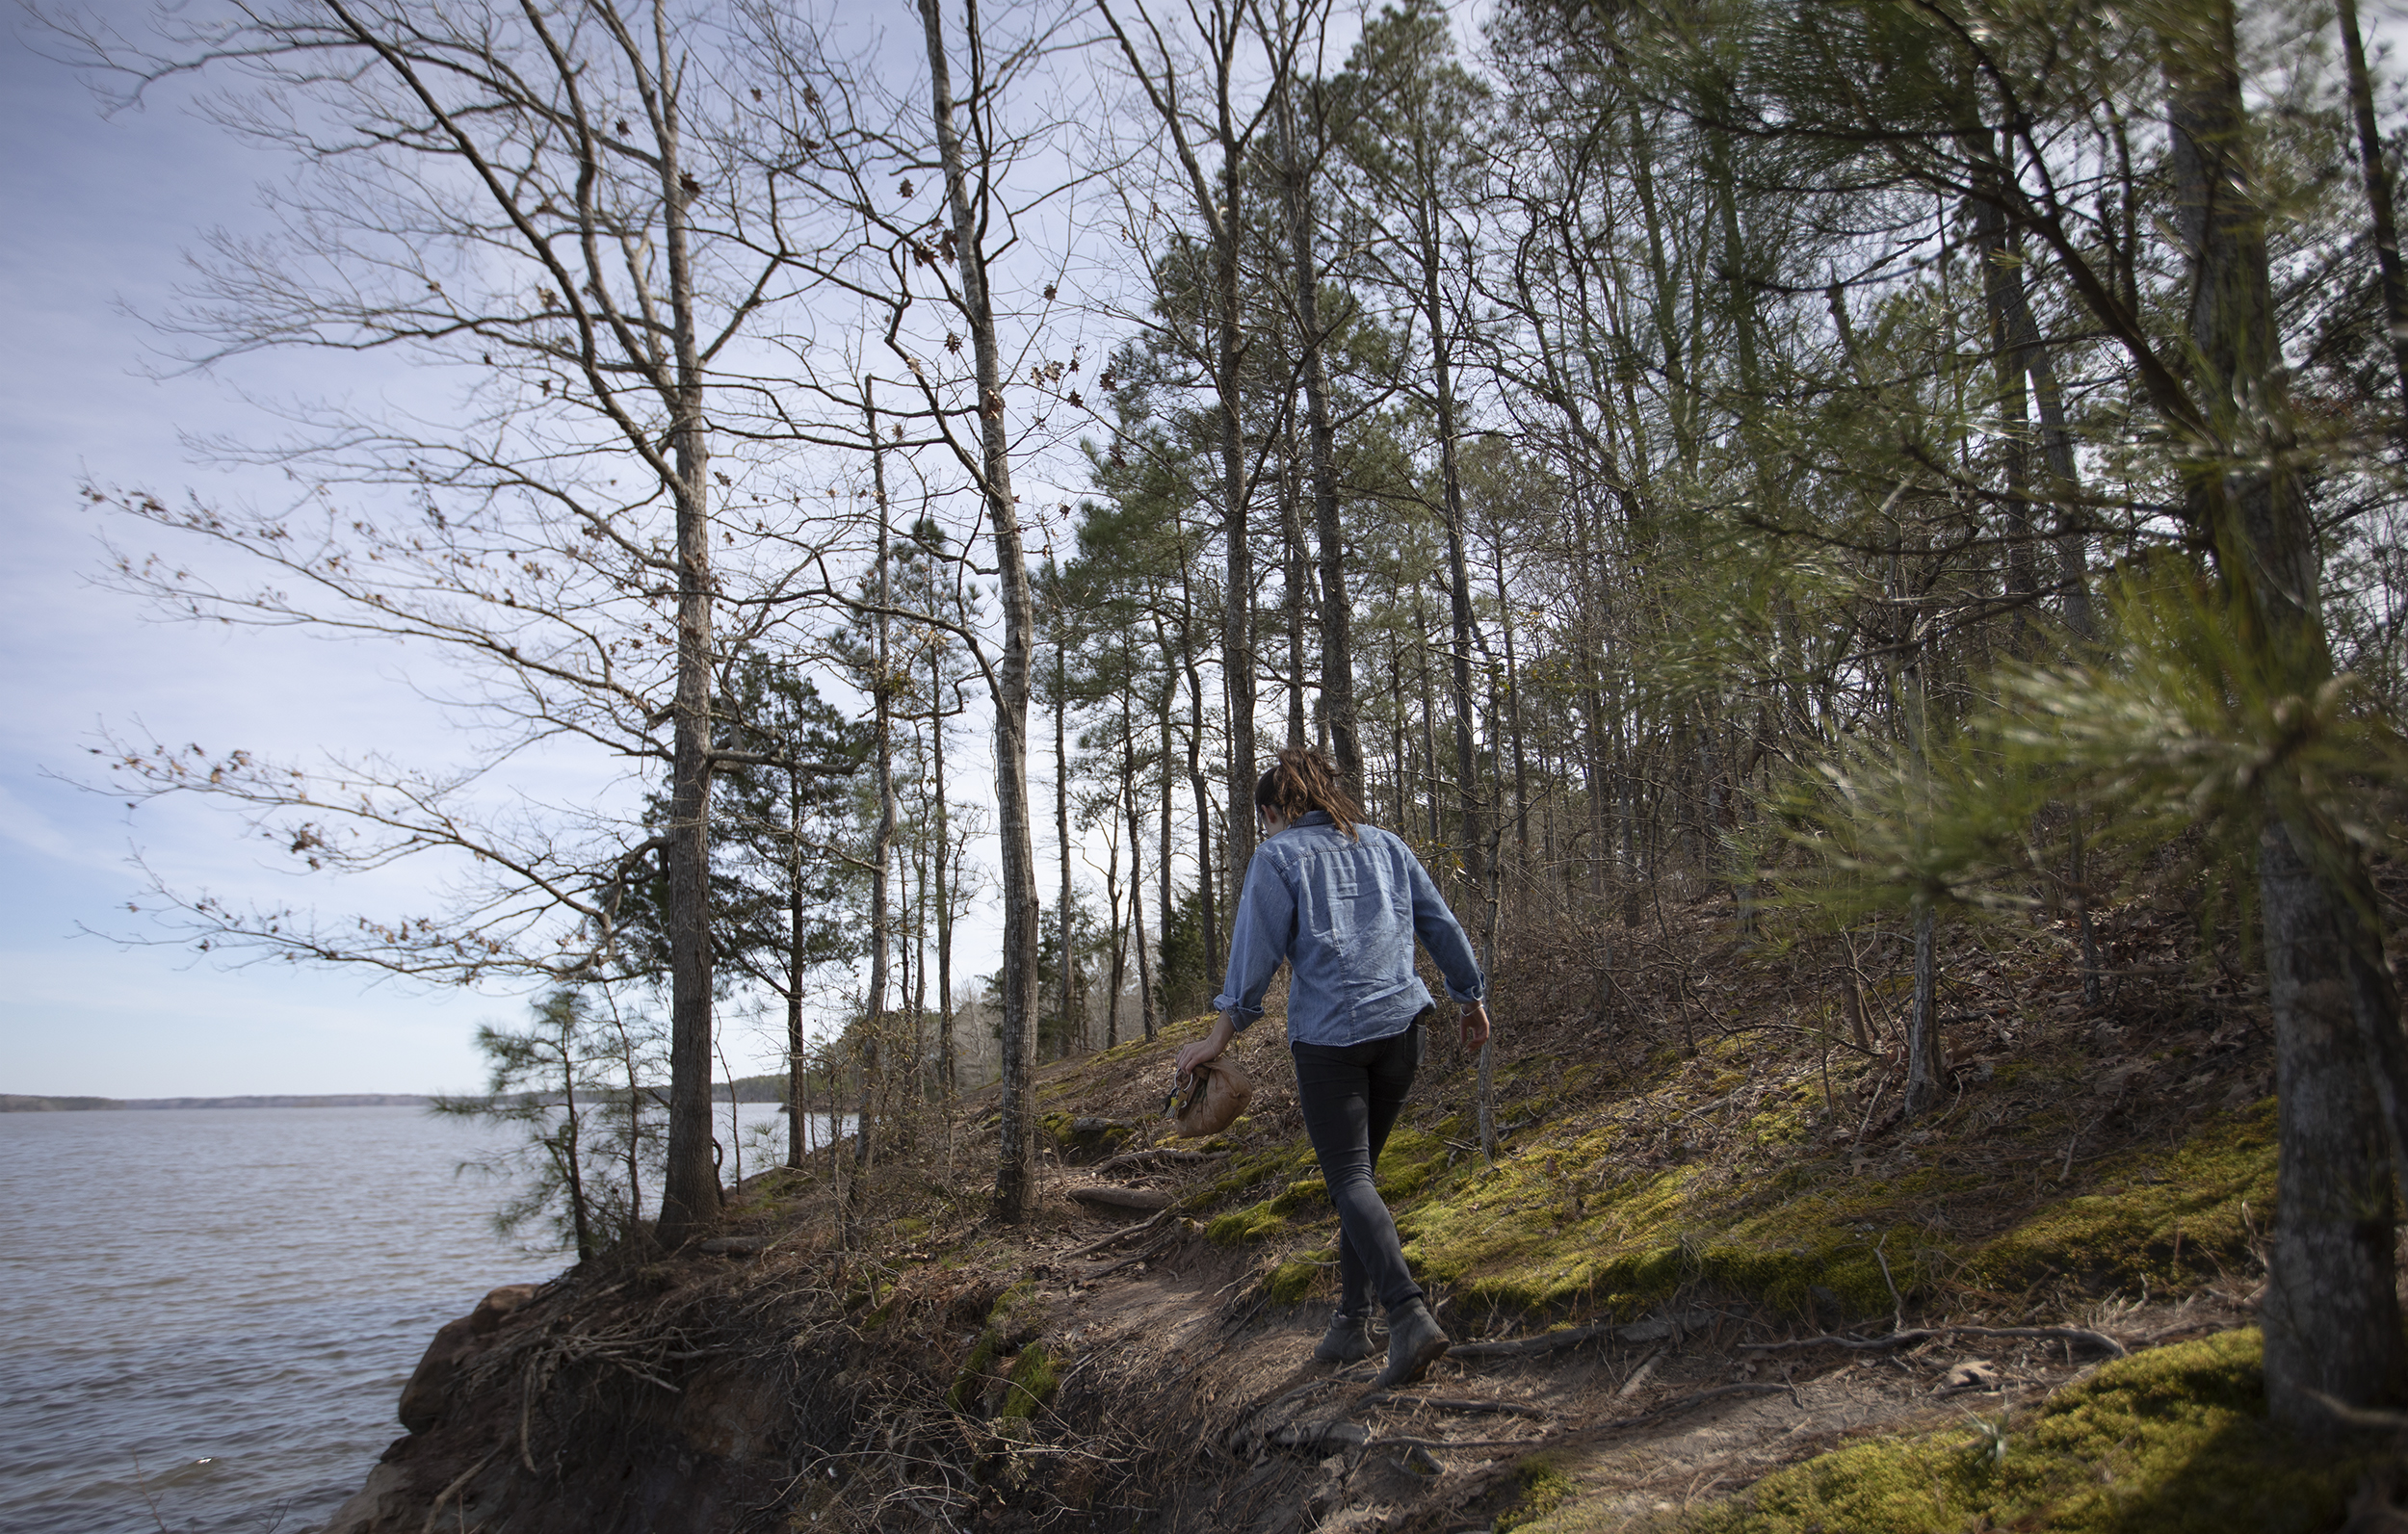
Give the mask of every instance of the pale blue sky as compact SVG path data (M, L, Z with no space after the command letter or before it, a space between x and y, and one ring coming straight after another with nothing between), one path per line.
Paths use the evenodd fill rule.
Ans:
M11 301L0 384L0 496L13 556L0 571L0 1091L143 1096L257 1091L411 1091L473 1085L480 1072L468 1041L476 1018L515 1014L515 1001L362 988L357 977L272 966L229 974L171 950L126 949L78 930L144 931L125 906L140 891L126 854L137 844L174 873L221 888L263 888L276 882L220 817L178 808L129 816L122 803L56 782L49 773L84 774L94 724L143 722L164 739L301 749L322 739L374 739L400 705L375 679L391 659L301 638L154 624L132 602L90 585L100 521L75 495L81 479L239 495L242 485L185 460L176 431L244 426L247 413L220 382L143 377L151 338L123 306L152 306L177 277L181 250L207 225L244 222L268 164L181 110L173 91L144 111L104 119L74 74L36 55L19 21L0 44L0 279ZM273 371L253 368L245 381L275 387Z
M18 18L0 43L0 278L13 301L0 382L0 492L15 555L0 575L0 1092L122 1096L460 1089L477 1085L483 1069L469 1042L478 1020L522 1016L524 998L368 983L356 973L265 963L230 972L185 949L126 946L88 932L157 936L139 912L143 877L127 861L136 847L179 889L380 914L426 907L428 869L332 885L300 879L245 845L238 822L201 803L157 802L139 810L59 778L98 779L88 747L102 721L135 736L301 760L323 749L385 751L435 767L458 756L443 716L412 695L406 666L434 667L437 658L298 635L157 623L134 601L91 585L105 530L140 550L174 547L90 509L75 492L82 481L272 504L287 492L276 479L196 465L178 433L271 436L273 424L239 398L412 392L412 405L441 407L398 357L345 362L291 353L244 359L218 377L152 377L165 361L140 312L156 312L183 273L181 254L212 227L259 227L258 185L283 169L189 112L187 89L163 89L140 111L104 117L85 82L39 55L39 32ZM724 1048L738 1071L772 1069L779 1046L738 1006L722 1008ZM537 761L533 791L565 803L612 792L592 764ZM971 977L995 963L993 923L975 910L957 948L956 975ZM147 0L104 0L96 7L138 32ZM965 742L955 791L977 793L982 743Z
M126 805L57 780L86 775L92 733L102 722L165 741L301 758L322 747L400 749L429 767L444 762L445 722L404 685L408 654L288 635L157 624L133 601L91 585L103 522L75 493L86 477L160 493L275 500L279 485L196 466L179 446L178 431L261 435L263 417L235 397L421 389L392 358L350 367L294 355L248 359L222 378L152 378L157 340L133 311L157 310L181 273L181 253L211 226L244 227L256 217L256 186L281 167L187 112L183 89L163 90L142 110L104 119L88 86L34 50L37 35L17 13L0 38L0 275L12 301L0 377L0 497L14 557L0 568L0 1092L152 1096L253 1092L419 1091L475 1086L482 1072L469 1041L478 1020L521 1016L522 999L365 984L354 975L268 963L229 973L187 951L120 946L82 929L142 935L141 876L126 860L136 846L181 888L316 904L329 913L425 905L421 887L405 875L380 885L311 887L249 851L230 819L198 804ZM1058 344L1081 340L1097 355L1122 326L1111 319L1121 254L1052 232L1080 248L1064 276L1088 306ZM966 927L955 973L973 976L995 963L992 910L980 909ZM770 1069L776 1046L738 1015L725 1031L737 1069ZM844 0L836 13L864 39L880 30L880 9ZM100 0L96 8L139 30L147 0ZM980 741L956 765L956 792L980 793ZM1107 199L1061 210L1068 230L1113 215ZM1023 475L1034 503L1064 498L1034 464ZM1339 63L1354 8L1341 0L1328 65ZM1040 830L1038 853L1050 893L1054 850ZM1078 66L1081 82L1112 93L1109 76ZM1040 752L1031 773L1050 795L1050 762ZM546 786L592 778L566 763ZM1076 482L1084 469L1066 453L1055 466ZM1468 32L1480 7L1464 6L1457 16Z

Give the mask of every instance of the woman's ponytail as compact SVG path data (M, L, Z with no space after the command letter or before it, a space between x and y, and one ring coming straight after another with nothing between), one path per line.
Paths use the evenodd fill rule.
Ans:
M1292 822L1307 812L1317 810L1327 813L1338 831L1351 838L1363 814L1339 782L1336 772L1324 755L1317 748L1291 746L1277 751L1275 765L1261 776L1254 794L1255 804Z

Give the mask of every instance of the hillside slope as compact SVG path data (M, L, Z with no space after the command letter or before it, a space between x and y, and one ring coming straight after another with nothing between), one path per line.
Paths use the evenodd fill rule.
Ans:
M908 1125L911 1145L832 1193L828 1162L748 1181L713 1242L669 1260L618 1252L455 1338L448 1361L421 1385L419 1421L332 1528L354 1534L458 1521L494 1530L796 1528L1505 1529L2336 1528L2384 1527L2386 1442L2292 1443L2265 1427L2253 1380L2256 1242L2273 1206L2273 1124L2263 1004L2240 980L2172 962L2178 940L2136 915L2120 926L2122 984L2096 1009L2056 971L2054 934L1950 952L1951 1101L1924 1123L1895 1118L1894 986L1865 983L1861 1047L1830 965L1699 943L1650 1019L1511 1007L1497 1074L1501 1146L1492 1162L1478 1148L1472 1061L1438 1041L1379 1172L1417 1267L1459 1346L1420 1388L1367 1394L1371 1363L1337 1371L1308 1359L1333 1290L1335 1219L1301 1132L1275 1012L1236 1047L1262 1087L1245 1119L1204 1145L1166 1139L1159 1114L1170 1053L1203 1022L1045 1069L1038 1095L1052 1142L1040 1218L1020 1228L986 1223L980 1174L992 1151L991 1100ZM1575 994L1539 974L1511 995Z

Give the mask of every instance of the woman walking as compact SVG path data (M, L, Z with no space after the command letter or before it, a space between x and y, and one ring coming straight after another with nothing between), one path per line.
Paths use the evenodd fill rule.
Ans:
M1264 836L1246 871L1215 1028L1176 1056L1179 1077L1218 1056L1234 1036L1261 1016L1264 992L1281 960L1292 966L1287 1023L1302 1115L1340 1221L1341 1305L1314 1357L1347 1363L1369 1355L1372 1299L1386 1310L1390 1347L1379 1389L1418 1380L1450 1345L1407 1269L1392 1216L1374 1187L1373 1168L1410 1090L1433 1001L1412 967L1415 937L1429 949L1460 1012L1461 1037L1468 1050L1489 1037L1484 980L1466 936L1409 846L1387 831L1359 823L1360 815L1320 751L1292 747L1260 778L1253 799Z

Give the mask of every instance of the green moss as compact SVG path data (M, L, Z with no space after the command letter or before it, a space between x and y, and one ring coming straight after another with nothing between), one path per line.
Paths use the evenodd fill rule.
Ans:
M1274 1177L1289 1181L1317 1165L1310 1144L1285 1144L1248 1155L1235 1157L1218 1177L1186 1196L1180 1206L1184 1209L1198 1209L1211 1208L1248 1191Z
M2253 1329L2159 1349L2107 1366L2038 1409L1993 1423L1974 1420L1925 1434L1856 1444L1767 1477L1734 1498L1641 1526L1686 1534L1951 1534L1977 1528L2045 1529L2069 1534L2303 1534L2335 1526L2360 1476L2385 1456L2362 1443L2303 1442L2265 1419L2258 1335ZM1610 1497L1571 1506L1532 1527L1533 1534L1581 1534L1620 1524Z
M1268 1201L1268 1207L1273 1213L1283 1215L1311 1210L1329 1204L1325 1181L1318 1177L1294 1181L1279 1194Z
M1042 1342L1031 1342L1022 1349L1011 1372L1006 1399L999 1413L1000 1417L1028 1419L1051 1400L1059 1387L1058 1363L1051 1351Z
M2275 1205L2276 1114L2271 1098L2245 1113L2212 1123L2178 1149L2128 1152L2097 1167L2094 1182L2103 1190L2049 1206L1973 1253L1968 1275L1985 1287L2015 1288L2051 1274L2068 1274L2092 1287L2136 1287L2144 1281L2160 1289L2206 1273L2242 1254L2251 1238L2249 1207L2269 1220Z
M1611 1116L1571 1091L1551 1061L1523 1061L1516 1111L1537 1121L1491 1164L1455 1147L1473 1133L1460 1115L1427 1127L1399 1126L1376 1175L1421 1275L1492 1307L1565 1314L1632 1313L1701 1286L1822 1324L1843 1324L1965 1288L2010 1293L2055 1275L2085 1290L2178 1291L2245 1254L2251 1216L2273 1207L2272 1106L2211 1122L2177 1148L2128 1152L2083 1170L2081 1196L2050 1198L2062 1135L2075 1132L2064 1093L2023 1109L2011 1143L1991 1132L1976 1147L1971 1115L1933 1137L1883 1145L1880 1155L1906 1163L1895 1176L1873 1177L1837 1147L1821 1070L1779 1070L1756 1040L1703 1040L1698 1057L1664 1054L1653 1084L1616 1100ZM1185 1198L1216 1243L1322 1244L1330 1212L1310 1147L1300 1139L1236 1153L1216 1178ZM1836 1064L1829 1074L1834 1095L1860 1083ZM2000 1153L2025 1165L2002 1179ZM1546 1100L1577 1105L1550 1115Z
M1136 1131L1129 1124L1065 1112L1053 1112L1040 1115L1038 1122L1058 1152L1068 1160L1092 1162L1114 1154L1135 1138Z
M982 1333L946 1395L946 1406L957 1413L966 1413L972 1410L978 1398L984 1376L1001 1350L1002 1340L1000 1332L991 1327Z
M1266 1281L1267 1291L1273 1302L1281 1304L1296 1304L1305 1299L1336 1263L1335 1248L1324 1248L1299 1257L1293 1257L1277 1265Z
M1375 1169L1375 1184L1382 1197L1393 1206L1422 1194L1446 1168L1448 1148L1441 1134L1400 1126L1393 1131Z
M1496 1534L1507 1534L1542 1520L1577 1495L1577 1486L1554 1458L1544 1454L1531 1454L1515 1465L1512 1477L1518 1494L1512 1505L1499 1515L1491 1526Z
M1217 1244L1233 1245L1268 1239L1287 1232L1290 1224L1285 1217L1271 1209L1271 1201L1267 1200L1219 1216L1205 1227L1206 1237Z
M1998 1236L1970 1242L1943 1220L1998 1194L1993 1169L1950 1164L1946 1144L1928 1153L1941 1162L1884 1179L1858 1177L1841 1156L1801 1154L1825 1130L1819 1083L1769 1083L1749 1117L1720 1133L1731 1152L1714 1162L1638 1168L1612 1124L1564 1125L1485 1165L1445 1172L1443 1133L1401 1137L1381 1176L1412 1260L1425 1275L1493 1305L1531 1309L1634 1309L1661 1303L1685 1286L1703 1285L1803 1316L1834 1296L1847 1318L1890 1311L1893 1285L1908 1303L1952 1284L2011 1290L2053 1273L2072 1276L2086 1289L2177 1288L2238 1256L2248 1240L2248 1206L2270 1210L2273 1191L2272 1106L2212 1123L2177 1149L2130 1152L2093 1169L2098 1192L2046 1206ZM1690 1099L1671 1083L1655 1093L1656 1123L1676 1133L1682 1121L1668 1110Z
M1007 1352L1013 1334L1016 1312L1035 1297L1037 1290L1034 1280L1025 1280L1003 1290L990 1306L986 1322L946 1395L947 1406L959 1413L975 1410L985 1379L996 1360Z
M1951 1181L1930 1173L1893 1184L1811 1176L1737 1181L1705 1167L1676 1167L1598 1181L1616 1167L1613 1129L1603 1125L1578 1136L1508 1157L1407 1211L1399 1219L1411 1257L1429 1276L1494 1303L1537 1308L1603 1302L1629 1309L1658 1303L1688 1283L1705 1282L1792 1311L1804 1311L1816 1286L1837 1293L1851 1313L1886 1311L1892 1303L1873 1248L1899 1222L1898 1206L1946 1193ZM1917 1240L1899 1235L1888 1242L1902 1286L1914 1280L1913 1266L1900 1261Z
M1004 1289L989 1308L988 1318L990 1326L1003 1333L1008 1333L1015 1313L1037 1295L1037 1285L1034 1278L1023 1280Z
M1242 1159L1212 1185L1188 1200L1189 1207L1202 1206L1255 1186L1273 1176L1288 1175L1292 1178L1279 1192L1255 1204L1221 1215L1207 1224L1206 1234L1214 1242L1228 1245L1266 1240L1294 1229L1296 1216L1311 1217L1331 1214L1325 1181L1316 1174L1294 1178L1296 1172L1317 1172L1318 1165L1310 1145L1281 1147ZM1376 1186L1393 1209L1426 1189L1445 1171L1448 1149L1442 1134L1400 1127L1393 1132L1376 1169Z

